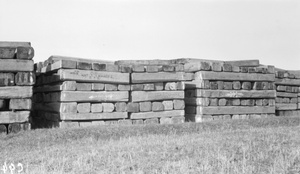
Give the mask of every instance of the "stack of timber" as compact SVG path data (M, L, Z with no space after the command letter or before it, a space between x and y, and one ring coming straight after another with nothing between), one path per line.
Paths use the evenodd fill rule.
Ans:
M299 116L300 114L300 71L293 71L279 70L280 69L276 70L276 79L275 81L277 94L276 101L276 115L279 116Z
M32 105L33 86L35 82L34 65L32 58L34 57L34 50L29 42L0 42L0 133L4 133L17 132L21 130L27 130L31 128L30 119L30 113Z
M36 64L37 78L37 82L34 91L34 109L35 113L33 118L34 122L34 127L82 127L92 125L114 124L121 123L127 123L128 114L126 108L129 101L130 79L130 74L121 70L118 66L113 64L113 62L78 58L57 56L52 56L44 62Z
M172 124L183 123L185 119L185 114L184 110L185 106L184 98L185 80L192 80L192 73L185 73L182 65L172 64L172 60L127 60L125 61L118 61L114 63L121 69L131 74L130 97L130 101L127 106L127 110L129 114L129 118L132 120L132 124Z
M275 78L274 66L267 66L259 65L259 60L231 61L225 61L197 60L193 59L184 62L184 71L187 73L194 73L194 79L191 81L186 81L185 99L186 107L185 109L187 121L198 122L225 119L236 119L259 118L271 117L275 116L275 100L276 94L274 82Z

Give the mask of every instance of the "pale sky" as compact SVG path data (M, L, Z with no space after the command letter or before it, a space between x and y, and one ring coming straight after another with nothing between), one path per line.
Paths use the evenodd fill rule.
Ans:
M52 55L58 55L109 60L145 59L200 58L204 59L227 60L259 59L261 64L273 65L277 67L292 70L300 70L300 0L197 0L88 0L0 0L0 41L30 41L35 51L34 62L44 61Z

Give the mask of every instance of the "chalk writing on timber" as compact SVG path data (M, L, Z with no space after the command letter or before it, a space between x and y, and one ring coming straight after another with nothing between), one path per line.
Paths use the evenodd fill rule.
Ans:
M80 77L90 79L113 79L113 76L110 74L108 74L104 72L96 72L92 71L84 72L77 70L75 70L69 73L72 75L78 76Z

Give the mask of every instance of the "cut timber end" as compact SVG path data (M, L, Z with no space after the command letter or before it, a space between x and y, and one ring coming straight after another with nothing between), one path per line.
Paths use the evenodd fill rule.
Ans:
M112 83L129 84L130 82L130 75L129 73L109 72L100 71L82 70L72 70L62 69L58 71L58 73L60 76L60 80L72 80L80 82L97 82L108 83Z
M12 47L0 47L0 59L13 59L15 58L16 48Z
M60 69L76 69L77 65L77 62L76 61L68 60L60 60L58 61L53 63L46 66L41 69L42 74L43 73L56 71Z
M0 124L6 124L15 123L19 123L28 122L29 120L30 113L29 111L25 111L15 112L5 111L7 112L0 112Z
M34 69L34 64L32 60L28 60L10 59L0 59L0 70L3 72L12 72L33 71Z
M31 60L34 56L34 49L31 47L17 47L17 51L16 58L19 59L26 59Z

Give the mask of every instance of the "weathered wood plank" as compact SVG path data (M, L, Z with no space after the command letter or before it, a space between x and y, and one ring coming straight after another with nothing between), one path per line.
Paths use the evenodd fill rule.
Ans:
M225 72L220 72L204 71L200 71L195 73L195 80L222 80L241 81L271 81L271 82L275 80L275 74L265 74L247 73L243 73Z
M3 72L16 72L29 71L33 71L34 69L34 64L32 60L28 60L12 59L0 59L0 70Z
M130 82L130 74L128 73L110 72L100 71L80 70L73 70L61 69L57 72L60 76L60 80L72 80L82 82L97 82L110 83L114 83L129 84Z
M298 108L296 103L276 103L276 110L297 110L297 108Z
M246 90L212 90L200 89L196 89L195 92L195 96L198 97L218 98L275 98L276 96L276 91L274 90L268 90L258 91L250 90L252 91Z
M285 79L287 78L283 79L280 79L276 78L275 80L275 84L278 85L287 85L296 86L300 86L300 79Z
M28 98L32 97L33 93L33 87L31 86L21 86L23 87L16 86L12 86L10 87L0 87L0 99L4 99L21 98Z
M281 92L276 92L277 97L288 97L291 98L296 97L299 95L297 93L293 93Z
M6 111L4 112L0 112L0 124L6 124L15 123L19 123L28 122L29 121L30 111L22 111L16 112Z
M152 112L148 112L132 113L130 115L130 119L146 119L153 118L170 117L177 117L184 116L184 110L171 110L173 111L168 111Z
M79 113L75 114L69 113L61 113L60 116L61 120L65 120L63 121L70 120L95 120L112 119L119 119L128 118L128 113L126 112L109 112L111 113L105 112L107 113Z
M77 65L77 62L76 61L68 60L61 60L57 61L42 68L41 71L43 73L57 71L60 69L76 69Z
M51 85L47 85L36 87L35 86L34 91L35 93L42 92L46 92L63 91L75 91L76 89L76 81L67 81L57 84Z
M54 101L73 102L93 102L91 101L100 102L113 102L128 101L129 99L129 95L127 91L114 91L110 92L104 91L63 91L61 92L53 93L51 97L50 96L50 101Z
M155 59L153 60L120 60L115 62L115 65L168 65L172 64L172 61L170 60L163 60Z
M248 114L271 113L275 113L275 106L269 107L271 106L250 106L252 107L244 106L208 106L210 107L197 106L196 110L196 114L205 114L209 115L218 114Z
M20 42L6 41L0 41L0 47L31 47L31 43L29 42Z
M13 73L0 73L0 86L11 86L15 85L15 77Z
M234 66L245 67L253 67L261 65L259 64L259 60L255 59L253 60L243 60L229 61L225 61L225 63L230 64Z
M103 60L96 59L80 58L76 57L62 56L57 55L54 55L50 56L47 60L48 64L51 64L57 61L64 60L77 61L75 62L81 61L79 62L95 63L113 64L115 62L111 61Z
M184 72L175 72L177 73L169 72L158 72L156 73L132 73L131 75L132 83L143 83L160 82L172 82L186 80L192 80L191 77L187 77Z
M182 91L133 91L131 94L131 98L132 102L150 101L168 100L180 99L184 99L184 92Z

